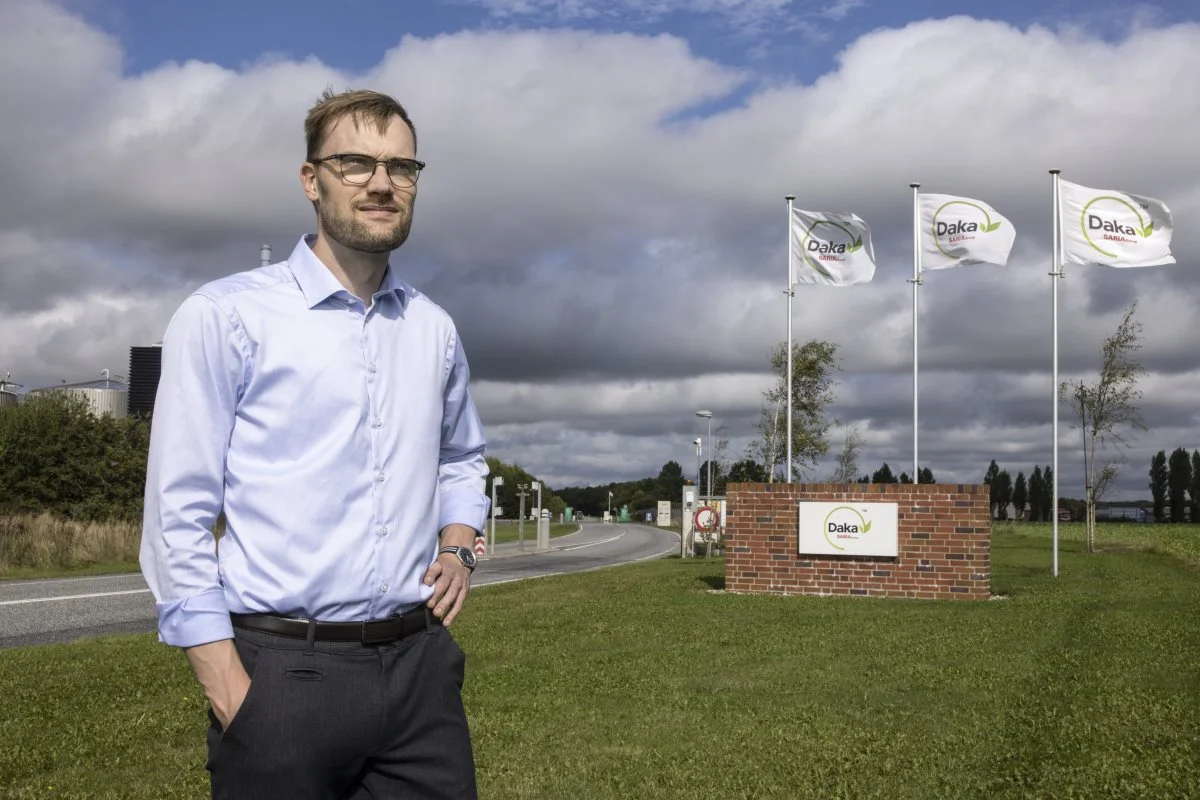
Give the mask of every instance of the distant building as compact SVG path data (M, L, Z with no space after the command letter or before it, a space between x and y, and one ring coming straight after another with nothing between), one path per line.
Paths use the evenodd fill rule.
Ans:
M128 413L152 416L160 376L162 347L161 343L151 346L136 346L130 348L129 390Z

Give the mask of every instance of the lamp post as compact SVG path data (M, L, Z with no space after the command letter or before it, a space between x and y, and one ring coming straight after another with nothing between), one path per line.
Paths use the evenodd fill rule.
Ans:
M708 434L709 454L706 485L707 495L710 500L713 494L712 479L712 460L713 456L712 441L712 420L713 412L706 410L701 410L694 413L699 417L708 419Z
M491 554L495 546L495 532L497 508L497 497L496 490L497 486L503 485L504 481L502 476L495 476L492 482L492 498L490 521L491 521L490 530L490 541L486 549L487 553Z

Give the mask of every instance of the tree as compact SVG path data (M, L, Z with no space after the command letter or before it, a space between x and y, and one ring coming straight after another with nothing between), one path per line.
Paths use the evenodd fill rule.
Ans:
M1045 491L1042 496L1041 513L1043 521L1053 521L1054 516L1057 512L1055 505L1056 499L1054 489L1054 472L1051 465L1044 466L1043 473Z
M936 483L934 476L930 468L924 467L926 468L920 468L919 472L918 483L923 484L929 484L931 485Z
M872 474L870 482L874 484L892 484L897 483L897 479L887 463L885 461L881 467Z
M1000 470L997 474L992 485L992 495L997 508L997 519L1003 521L1008 519L1008 506L1012 501L1014 489L1011 475L1005 470Z
M1191 515L1191 521L1194 523L1200 523L1200 449L1193 452L1191 461L1192 471L1191 482L1189 488Z
M1149 487L1151 491L1153 503L1153 515L1155 522L1161 523L1166 521L1165 509L1168 486L1168 479L1167 458L1164 450L1160 450L1152 458L1149 473L1150 478Z
M1143 396L1138 383L1145 372L1135 355L1142 345L1142 325L1134 317L1137 305L1136 300L1127 311L1114 333L1104 341L1101 350L1101 367L1096 382L1090 385L1082 381L1076 386L1061 385L1058 391L1061 399L1069 393L1073 407L1080 418L1085 440L1085 501L1087 505L1087 549L1090 554L1095 548L1095 488L1101 476L1097 471L1096 455L1098 449L1110 444L1121 451L1129 441L1127 429L1146 430L1136 406ZM1100 468L1106 470L1110 463Z
M747 458L736 462L731 466L728 477L728 483L762 483L767 481L766 469L760 464L752 459Z
M828 430L830 425L825 416L825 407L833 400L831 372L836 369L836 344L818 340L811 340L803 344L793 343L792 360L792 471L800 475L828 451ZM771 480L786 470L786 448L787 354L787 343L780 343L769 354L769 364L777 378L774 386L764 392L760 420L757 426L760 438L749 446L746 455L765 465Z
M657 478L659 492L663 499L680 498L684 479L682 466L672 459L663 465Z
M1040 465L1035 467L1029 479L1029 518L1033 521L1043 521L1044 497L1049 494Z
M830 478L830 483L850 483L855 480L854 476L858 473L858 458L861 448L861 437L857 428L850 428L846 430L842 451L839 456L834 470Z
M990 463L983 479L983 484L989 487L989 492L990 514L993 519L996 515L995 508L997 502L994 484L1000 470L994 458Z
M912 484L912 480L906 471L902 471L898 482L901 484Z
M1175 523L1185 522L1185 494L1192 484L1191 463L1190 455L1185 448L1177 448L1170 456L1168 462L1168 500L1170 512L1170 522Z
M1022 520L1025 518L1025 511L1029 496L1026 478L1023 471L1019 471L1013 488L1012 497L1012 501L1015 508L1016 520Z

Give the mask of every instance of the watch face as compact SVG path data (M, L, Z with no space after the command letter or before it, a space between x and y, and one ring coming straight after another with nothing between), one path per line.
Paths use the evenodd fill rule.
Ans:
M469 548L464 548L460 547L458 551L458 556L466 567L473 568L476 566L476 558L474 552Z

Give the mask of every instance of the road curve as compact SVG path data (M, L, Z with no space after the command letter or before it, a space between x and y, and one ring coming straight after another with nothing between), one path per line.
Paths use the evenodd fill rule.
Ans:
M93 636L120 633L146 633L155 631L155 615L152 597L140 573L41 580L0 582L0 648L70 642ZM583 523L579 532L552 539L548 551L534 553L533 524L528 527L524 551L514 543L498 545L494 553L481 561L471 582L477 586L584 571L659 557L679 551L678 534L638 524Z

